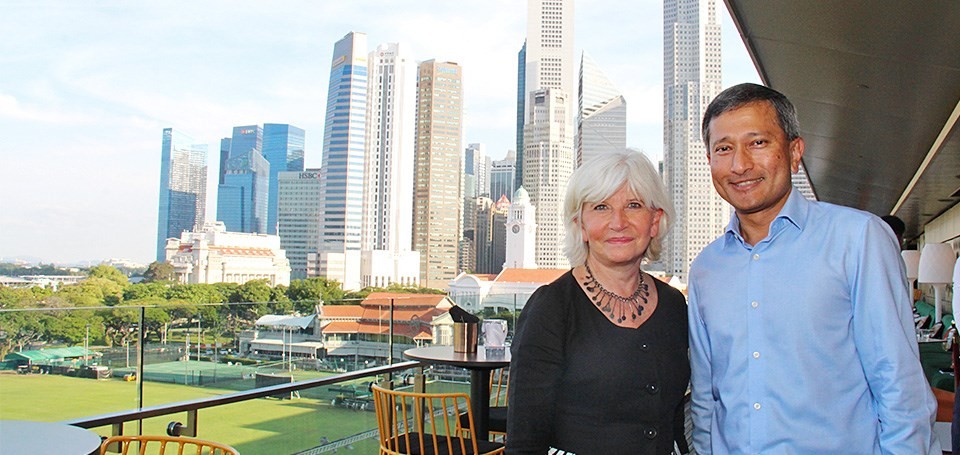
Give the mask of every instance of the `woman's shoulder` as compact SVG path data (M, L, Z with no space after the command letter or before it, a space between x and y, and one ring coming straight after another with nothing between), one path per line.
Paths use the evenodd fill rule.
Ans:
M542 285L532 293L524 307L525 309L528 307L535 308L544 305L554 306L560 303L569 301L574 294L574 288L579 286L570 269L565 273L550 283Z
M665 282L653 276L656 286L659 304L674 305L678 305L686 308L686 299L682 292Z

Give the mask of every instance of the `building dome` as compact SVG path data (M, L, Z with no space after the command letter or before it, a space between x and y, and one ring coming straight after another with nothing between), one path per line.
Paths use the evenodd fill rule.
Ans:
M513 203L517 203L529 201L529 195L527 191L521 185L514 194Z

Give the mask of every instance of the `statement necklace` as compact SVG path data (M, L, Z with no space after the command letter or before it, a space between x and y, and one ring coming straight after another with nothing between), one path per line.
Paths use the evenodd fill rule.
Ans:
M622 323L627 320L628 314L631 321L636 320L642 313L649 296L649 287L643 278L642 272L640 272L640 278L637 288L633 294L628 297L621 296L606 289L595 277L590 268L588 263L585 263L586 276L583 285L591 295L591 299L595 306L599 309L613 322Z

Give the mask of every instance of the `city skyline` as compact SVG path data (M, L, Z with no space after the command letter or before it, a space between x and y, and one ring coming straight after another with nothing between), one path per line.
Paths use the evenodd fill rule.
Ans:
M4 180L4 216L0 218L0 257L38 259L59 264L119 257L147 264L155 256L157 219L157 201L160 143L163 127L183 131L213 151L232 126L275 122L295 125L306 130L305 167L319 167L332 42L352 31L368 33L370 43L395 42L410 46L413 60L452 60L464 67L464 143L483 143L494 161L516 146L516 53L525 36L526 2L442 2L406 2L383 9L383 2L355 2L337 5L298 3L280 5L219 3L83 7L62 1L40 7L25 3L12 5L1 20L4 65L0 66L0 129L6 139L3 150L6 165L18 170ZM655 160L662 159L662 15L660 2L581 1L576 4L576 52L587 50L630 101L627 145L646 151ZM725 85L758 78L723 7ZM213 220L219 156L209 153L207 216ZM419 26L426 21L446 30L451 39L433 40L438 30Z

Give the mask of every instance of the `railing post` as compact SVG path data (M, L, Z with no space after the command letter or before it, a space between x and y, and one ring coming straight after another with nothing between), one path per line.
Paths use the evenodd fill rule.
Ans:
M388 344L389 348L388 361L388 365L393 365L394 345L394 321L395 299L391 297L390 301L389 314L389 337Z
M137 382L138 394L138 406L140 410L144 407L143 395L144 368L145 338L144 330L145 326L145 306L140 306L138 334ZM143 419L138 419L138 434L143 435Z

